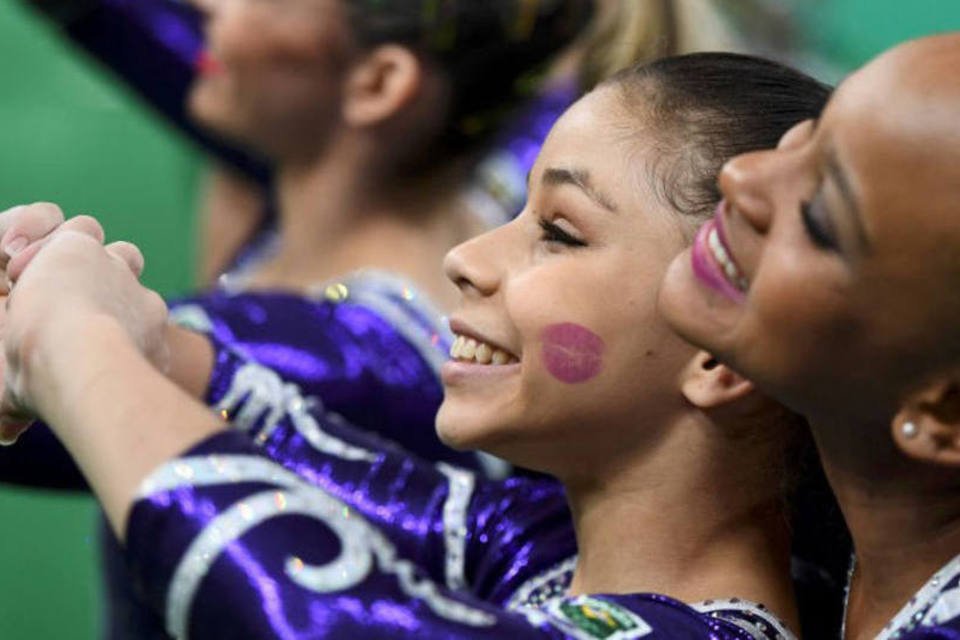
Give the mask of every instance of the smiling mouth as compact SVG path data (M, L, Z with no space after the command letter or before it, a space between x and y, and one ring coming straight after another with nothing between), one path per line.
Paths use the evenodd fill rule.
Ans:
M745 293L749 287L749 282L732 258L723 238L718 220L718 223L711 226L707 234L707 245L713 258L721 270L726 280L739 291Z
M502 366L518 363L519 359L507 352L486 343L464 335L457 335L450 349L451 358L459 362L484 365Z

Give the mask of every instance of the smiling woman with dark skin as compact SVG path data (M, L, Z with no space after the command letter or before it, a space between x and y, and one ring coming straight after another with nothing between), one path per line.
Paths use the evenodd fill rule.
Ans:
M953 34L911 42L884 54L842 84L818 121L802 123L786 134L776 150L736 157L719 177L725 200L692 248L675 260L662 286L660 308L676 330L756 382L762 388L809 417L822 460L853 537L855 549L846 615L846 640L894 639L914 628L935 637L957 637L960 627L957 584L960 574L960 422L960 75L960 35Z

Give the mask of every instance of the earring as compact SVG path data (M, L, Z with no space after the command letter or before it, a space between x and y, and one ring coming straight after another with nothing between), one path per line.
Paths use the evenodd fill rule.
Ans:
M906 421L901 427L901 432L904 437L908 439L911 439L917 436L920 431L913 421Z

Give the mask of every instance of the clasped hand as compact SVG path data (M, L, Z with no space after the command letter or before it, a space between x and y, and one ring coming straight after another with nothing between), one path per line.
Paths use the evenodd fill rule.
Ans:
M141 285L139 279L145 262L140 251L133 243L117 242L104 246L104 232L99 223L89 216L77 216L65 222L62 211L56 205L41 203L12 208L0 214L0 296L6 297L6 305L0 305L0 341L3 347L0 372L5 383L0 406L0 442L12 443L28 428L35 418L44 416L44 406L56 384L50 384L54 375L71 375L70 363L63 360L69 356L71 343L84 340L86 333L95 325L112 324L124 332L134 345L155 364L162 367L167 356L164 338L167 309L159 295Z

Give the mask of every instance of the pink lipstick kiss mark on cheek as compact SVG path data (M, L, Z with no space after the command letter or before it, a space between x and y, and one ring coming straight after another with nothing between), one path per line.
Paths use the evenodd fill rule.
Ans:
M606 344L599 336L583 326L573 323L561 323L548 326L541 333L542 346L541 351L542 358L549 373L562 382L569 384L583 383L597 376L602 368L602 355Z

